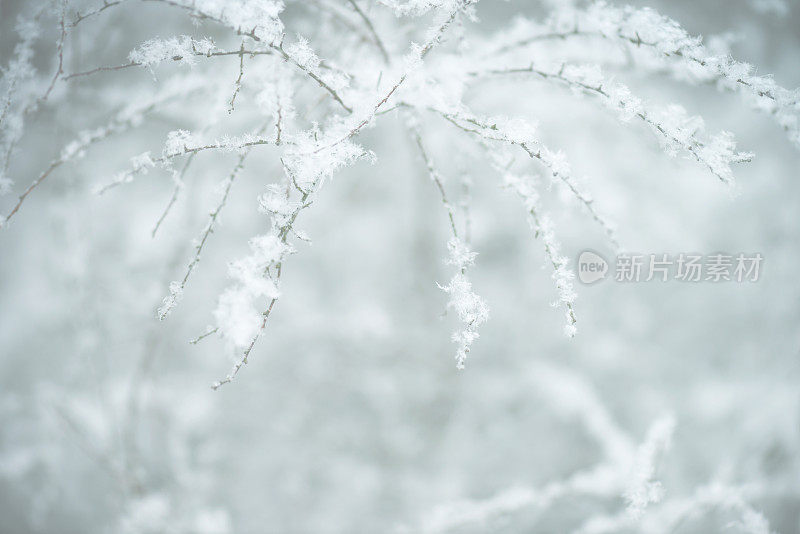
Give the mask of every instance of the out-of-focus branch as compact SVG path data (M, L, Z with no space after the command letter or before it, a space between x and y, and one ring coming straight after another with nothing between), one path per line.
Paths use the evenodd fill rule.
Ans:
M374 42L380 51L381 55L386 63L390 63L391 60L386 48L376 30L373 24L364 11L360 8L355 0L348 0L363 21L371 35Z

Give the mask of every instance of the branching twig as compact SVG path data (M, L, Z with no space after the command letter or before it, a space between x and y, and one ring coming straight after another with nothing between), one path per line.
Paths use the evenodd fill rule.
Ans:
M214 150L240 150L259 145L275 145L275 140L267 138L258 138L250 140L244 141L233 144L226 144L225 142L219 141L205 145L192 147L184 146L182 150L167 154L151 160L152 165L165 165L173 159L179 156L190 155L205 151ZM131 182L134 176L143 170L146 167L135 167L122 173L114 180L96 189L97 194L103 194L109 190L122 184Z
M263 43L279 54L285 60L292 64L315 81L332 96L339 105L349 113L352 112L352 108L346 104L344 102L338 93L316 74L303 65L298 62L285 51L282 42L276 44L271 42L267 43L257 36L254 30L245 31L240 28L232 28L240 34L248 37L257 42ZM185 5L169 0L142 0L145 1L158 2L180 8L189 11L200 18L213 21L224 26L231 27L224 19L203 11L195 6Z
M17 213L23 203L30 194L59 167L68 161L81 155L83 151L91 145L106 138L111 135L135 126L141 116L152 111L169 98L162 100L157 100L132 111L122 112L126 114L116 118L103 128L87 132L80 136L78 140L65 146L58 157L51 161L49 165L26 189L19 197L18 201L5 218L0 223L0 228Z
M207 52L195 51L192 55L198 57L208 57L241 56L272 55L275 53L271 50L247 50L242 49L235 51L219 51ZM143 63L133 61L128 63L112 66L102 66L90 70L72 73L61 78L67 80L92 75L101 72L116 71L145 65ZM173 61L181 61L186 58L180 54L169 58Z
M473 116L467 115L456 115L435 109L431 109L458 128L486 139L516 145L523 149L530 157L536 159L549 169L553 175L568 187L575 197L587 210L592 218L603 228L614 248L619 249L619 243L616 237L616 233L608 222L598 214L593 205L593 200L584 194L570 176L556 169L548 158L543 157L542 148L536 148L525 142L519 142L502 136L496 125L485 122Z
M273 297L266 309L262 314L262 321L257 332L243 352L241 358L237 360L230 372L222 379L216 382L211 386L213 390L217 390L223 385L232 382L235 378L242 366L248 363L249 356L258 340L266 327L268 319L272 312L278 297ZM289 234L293 231L293 227L297 217L302 210L310 206L309 197L319 183L317 181L308 191L303 191L298 205L294 210L284 225L279 229L278 236L282 244L286 244ZM283 263L282 261L275 265L276 271L275 282L279 281L281 276ZM294 180L289 169L286 169L287 175L287 180ZM287 188L286 197L289 198L290 190L287 182ZM265 275L269 272L270 265L266 270Z
M78 13L73 21L68 24L69 27L72 28L76 26L84 20L97 15L107 9L118 5L123 3L128 0L118 0L114 1L104 0L102 5L99 7L82 13Z
M617 101L605 89L602 83L596 86L590 85L579 80L573 79L564 75L564 69L563 65L558 72L548 72L531 64L529 67L515 68L493 69L481 72L469 72L469 76L478 77L486 75L498 75L533 74L546 80L557 81L569 87L598 96L612 106L624 106L625 102ZM724 174L718 166L704 157L702 150L706 145L693 134L685 140L678 139L675 135L667 131L667 127L655 120L645 108L633 114L640 119L668 141L683 148L696 160L705 166L723 183L730 183L730 177ZM745 153L741 153L732 161L738 163L751 161L753 155Z
M195 247L195 252L187 267L183 279L176 285L174 282L170 287L170 295L165 298L163 304L158 311L159 319L164 320L169 314L177 303L183 292L194 269L200 261L202 252L210 236L214 232L214 227L221 212L225 206L233 184L237 177L244 167L245 161L250 153L249 149L241 154L235 166L224 182L223 191L219 201L215 207L209 214L209 219ZM265 127L262 127L258 133L262 133Z
M370 123L382 107L405 81L408 76L408 72L404 72L390 89L372 108L368 115L349 131L346 135L329 145L317 149L312 153L318 153L326 149L330 148L346 141L360 132L360 130ZM442 36L447 29L453 22L461 11L470 5L475 3L478 0L462 0L445 20L434 30L428 33L431 35L418 52L420 60L424 59L429 52L440 42Z
M57 56L58 60L57 69L46 91L38 101L38 103L42 103L48 98L60 76L63 74L63 54L64 44L67 32L65 20L66 16L66 0L63 0L60 19L60 35L57 46Z
M228 113L231 114L234 110L234 106L235 100L241 88L241 81L243 76L244 62L244 53L245 45L244 41L242 41L239 54L240 58L239 73L237 79L235 83L235 89L231 99L229 105Z

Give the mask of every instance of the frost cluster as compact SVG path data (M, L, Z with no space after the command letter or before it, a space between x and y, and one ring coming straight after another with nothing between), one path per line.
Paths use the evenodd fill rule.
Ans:
M207 55L216 48L214 43L209 39L202 39L198 40L184 35L167 39L152 39L145 42L131 52L128 57L132 63L136 63L151 69L160 63L169 60L177 61L185 65L194 65L197 61L197 55Z

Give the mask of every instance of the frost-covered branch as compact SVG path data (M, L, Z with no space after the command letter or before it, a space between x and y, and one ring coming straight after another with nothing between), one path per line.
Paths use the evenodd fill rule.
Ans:
M399 114L431 114L445 120L434 127L448 133L450 125L467 134L484 162L488 162L523 200L531 227L542 240L567 320L566 334L575 333L572 276L548 216L531 177L496 161L509 147L522 150L601 227L614 248L620 248L615 231L573 171L564 153L545 144L532 119L526 119L514 101L502 115L489 114L476 83L501 77L509 84L525 77L543 80L588 96L616 112L622 121L639 121L654 134L668 154L682 153L698 161L725 183L733 182L732 164L750 160L752 154L736 151L732 133L706 134L702 118L688 115L681 106L655 106L632 94L629 88L583 62L602 63L609 50L594 51L584 43L592 37L654 56L654 62L760 99L791 129L797 97L763 77L754 76L749 66L713 55L674 22L648 9L618 8L598 1L582 8L572 1L553 7L544 23L519 19L511 27L487 37L474 32L476 0L383 0L370 9L361 0L315 0L296 13L277 0L222 2L215 0L144 0L156 8L173 7L196 21L217 26L213 39L183 34L145 39L128 54L128 62L63 73L71 57L66 38L79 23L101 20L98 15L127 1L109 0L70 12L61 0L56 11L49 9L18 23L19 43L3 76L5 96L0 102L3 162L0 189L11 187L6 177L11 153L21 136L21 117L37 102L36 95L62 97L54 88L58 82L143 66L155 74L159 65L172 63L193 66L198 83L175 95L186 96L197 87L207 129L198 134L192 117L164 117L173 123L160 153L145 152L134 156L129 167L97 190L102 193L159 167L170 173L175 184L151 232L154 236L180 196L184 174L201 153L235 152L240 159L223 183L222 190L201 231L182 277L173 282L158 315L163 319L177 303L203 254L251 148L262 145L272 146L268 155L283 164L285 182L260 200L270 217L269 231L252 239L250 255L239 262L259 269L229 273L234 281L217 308L215 330L237 354L230 380L245 363L279 297L278 280L294 239L308 239L293 225L334 172L372 153L354 142L365 131ZM435 161L442 161L415 122L410 133L445 208L451 233L448 262L458 269L444 289L465 328L455 339L459 346L457 364L462 368L469 347L489 313L484 301L474 293L466 272L476 254L470 250L468 220L460 231L457 206L450 201ZM76 158L85 148L119 130L134 128L141 118L132 118L129 122L81 135L81 142L59 155L22 193L6 220L17 212L25 199L64 162ZM32 66L36 40L42 29L41 16L59 24L55 77L36 77ZM215 73L213 57L238 58L233 84ZM121 97L100 84L105 78L97 77L98 90L88 84L70 89L86 91L100 102ZM332 26L356 34L356 39L322 35ZM231 136L266 121L273 131ZM293 31L295 21L316 43ZM547 43L564 44L564 51L547 49ZM169 72L178 85L184 79ZM295 102L304 111L295 116ZM398 43L411 42L403 52ZM632 68L652 69L632 62ZM252 62L254 56L271 56Z
M734 180L731 164L751 161L753 153L735 152L735 142L731 133L724 132L710 137L707 142L701 141L699 137L704 127L701 117L689 117L681 106L672 105L664 109L652 108L640 99L632 95L629 89L623 84L606 80L597 66L576 66L563 64L549 68L536 66L532 63L529 67L496 69L471 73L471 76L528 74L532 74L547 80L559 82L580 93L588 93L600 98L607 107L616 111L623 122L627 122L633 117L640 119L657 135L662 145L667 152L674 155L677 150L681 149L706 167L724 183L729 184Z
M90 146L110 136L127 130L140 124L144 116L161 106L175 99L179 95L185 95L190 94L199 88L198 79L183 79L180 83L168 85L154 97L127 106L121 111L105 126L92 130L87 130L80 133L75 140L67 144L62 148L58 157L52 160L48 167L35 179L28 186L19 197L17 202L10 211L0 223L1 228L18 211L28 196L59 167L63 164L83 157Z
M445 32L461 13L468 10L479 0L454 0L440 16L441 20L426 32L427 38L423 45L415 45L409 54L404 57L404 69L397 80L383 96L373 105L368 107L362 119L355 119L356 123L346 134L327 148L346 141L356 135L365 127L370 124L381 109L404 83L410 74L422 66L422 61L425 57L442 39Z
M186 130L177 130L169 133L161 156L153 158L149 151L131 158L131 168L118 174L112 181L96 189L97 194L102 194L109 190L122 184L129 183L139 174L146 174L148 170L157 166L168 167L175 157L191 155L206 151L237 152L257 145L275 145L275 140L270 137L248 134L236 137L227 136L208 143L197 140Z
M124 3L128 0L103 0L103 4L98 7L81 12L76 14L73 20L69 23L69 27L73 28L80 24L83 21L100 14L105 10Z
M57 44L57 68L46 91L39 100L40 103L46 100L53 90L58 80L63 73L64 49L64 45L67 33L66 18L67 2L66 0L62 0L60 9L59 20L60 32Z
M130 62L118 65L98 67L90 70L72 73L63 77L64 81L92 75L101 72L111 72L141 66L152 68L163 61L171 61L183 64L192 65L196 63L196 58L208 58L232 56L239 56L241 60L245 56L274 55L274 51L270 50L246 49L231 51L217 50L212 41L197 41L186 37L186 41L176 41L175 48L170 48L158 53L151 51L146 54L139 49L134 50L129 57ZM185 45L191 46L189 50L185 50ZM159 40L158 43L165 43Z
M504 177L504 185L512 189L521 198L529 216L529 223L536 237L542 240L546 256L553 269L553 275L559 295L559 302L565 309L566 324L564 328L565 334L569 337L573 337L577 331L576 324L577 320L574 311L573 304L577 296L573 288L574 272L568 267L570 259L560 254L560 246L556 239L551 218L541 212L538 193L534 188L529 177L521 177L508 173Z
M369 155L361 147L349 142L332 145L326 135L322 139L316 131L296 135L282 158L285 177L283 186L271 185L259 200L262 210L270 215L271 227L269 232L250 240L251 254L230 264L229 275L236 282L222 293L214 313L221 336L233 347L242 351L230 372L211 386L215 390L225 384L232 382L249 357L256 343L261 336L280 294L278 284L282 272L284 259L295 250L289 243L289 238L298 233L294 227L299 214L312 204L314 196L335 171ZM270 301L260 314L256 309L258 299L265 297ZM299 193L299 200L291 200L294 189ZM336 132L327 135L339 136Z
M174 281L169 285L170 294L164 298L162 305L158 311L159 320L164 320L182 297L184 290L194 269L200 261L201 255L208 239L213 231L218 218L222 210L225 206L233 184L239 174L243 170L245 161L250 153L250 146L239 157L236 164L223 184L220 198L213 210L209 214L209 220L196 242L194 254L187 267L184 276L179 282ZM193 152L190 156L184 168L185 169L197 152Z
M446 263L456 267L457 271L448 284L439 288L450 296L448 307L455 310L464 328L453 333L452 339L458 346L455 358L457 369L464 369L467 356L473 343L479 336L477 328L488 319L489 309L484 299L472 291L472 284L467 275L467 269L474 264L477 253L472 251L467 243L459 237L455 219L455 211L453 205L448 201L440 173L436 169L423 141L417 117L410 116L408 120L408 126L428 171L429 176L436 186L442 203L447 212L452 236L447 245L449 253Z
M532 125L521 119L510 119L503 117L484 119L464 111L452 112L433 108L432 111L438 114L453 125L466 132L474 134L484 140L501 142L511 145L519 146L532 158L537 160L549 170L553 177L563 183L580 203L584 206L593 219L601 226L616 249L620 247L613 226L602 217L593 206L593 199L580 188L571 174L570 166L562 151L554 152L544 145L535 134L535 130Z
M324 73L319 69L320 60L302 37L295 43L284 47L283 38L283 25L278 17L283 5L277 2L260 4L256 6L239 6L226 10L224 6L217 6L212 2L201 2L200 4L168 0L146 0L145 1L158 2L188 10L196 17L210 20L231 28L241 34L267 46L316 82L331 95L336 102L349 114L353 109L345 103L337 91L347 85L347 77L338 72ZM256 14L259 21L254 28L250 22Z
M546 41L593 37L624 43L636 50L649 50L653 58L670 61L665 65L678 80L714 81L720 89L738 92L755 108L772 115L794 144L800 147L800 93L796 90L787 90L776 83L772 77L756 75L753 66L724 55L712 54L702 43L702 38L691 36L675 21L650 8L620 7L601 2L592 2L585 8L565 7L554 12L543 24L521 18L510 28L498 35L492 54L506 54Z

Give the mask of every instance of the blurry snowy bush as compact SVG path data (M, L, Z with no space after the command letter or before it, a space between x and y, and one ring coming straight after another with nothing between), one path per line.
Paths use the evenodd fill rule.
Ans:
M577 1L365 0L57 0L0 4L0 110L1 274L0 512L9 531L120 532L751 532L800 532L800 406L798 402L798 187L796 176L800 115L798 53L796 9L783 1L669 2L659 7L710 36L703 41L651 7ZM765 257L765 273L757 284L609 284L584 288L578 310L569 257L586 247L612 253L618 250L756 250ZM444 355L455 344L456 370ZM778 72L783 86L760 70Z

